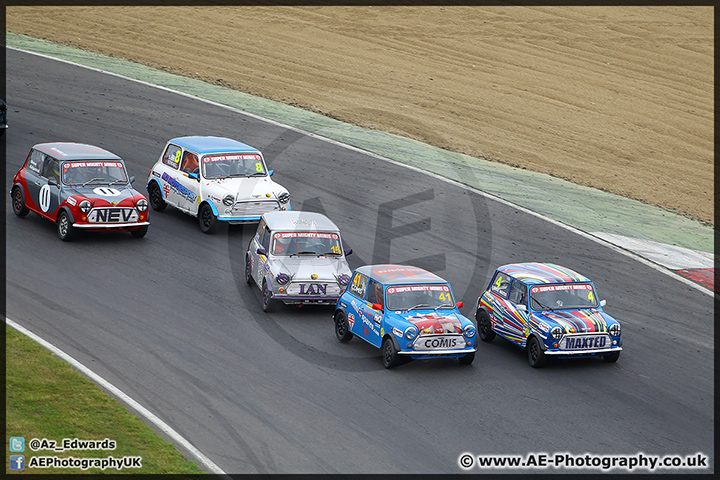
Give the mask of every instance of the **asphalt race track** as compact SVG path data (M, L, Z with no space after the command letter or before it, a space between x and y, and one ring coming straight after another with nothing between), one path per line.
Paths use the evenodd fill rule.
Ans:
M586 238L462 188L364 154L184 96L57 61L7 49L8 130L6 137L7 316L67 352L159 416L227 473L462 473L457 461L462 453L507 455L535 453L685 455L705 453L713 467L713 297ZM59 241L53 224L33 214L21 219L13 215L8 197L13 177L33 144L50 141L74 141L98 145L123 157L137 189L143 191L149 170L169 137L205 134L239 139L263 151L276 180L291 191L293 208L324 212L341 227L346 246L352 248L351 267L378 262L409 263L428 268L451 282L465 314L473 319L474 304L496 266L517 261L550 261L578 270L594 280L608 312L623 324L624 351L615 365L596 359L551 362L542 370L529 367L524 352L501 339L480 346L473 366L462 366L453 360L417 361L385 371L378 351L358 339L342 345L334 336L330 307L300 308L277 305L272 313L261 312L259 289L244 284L244 254L254 227L221 227L215 236L202 234L195 219L171 208L150 214L151 229L143 240L124 234L84 234L70 244Z

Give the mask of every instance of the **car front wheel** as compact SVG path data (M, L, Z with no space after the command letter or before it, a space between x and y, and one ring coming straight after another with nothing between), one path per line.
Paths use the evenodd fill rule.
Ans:
M473 352L461 357L459 357L459 363L463 365L468 365L473 363L475 356L475 352Z
M217 218L208 204L204 203L201 207L198 215L200 227L202 232L209 234L214 232L216 228L217 224Z
M21 187L17 186L12 190L12 195L13 211L18 217L22 217L26 216L29 212L29 210L25 204L24 200L24 196Z
M620 351L616 351L602 357L604 361L611 363L612 363L616 362L619 358L621 352Z
M245 276L245 280L248 285L250 285L252 281L252 264L249 255L246 255Z
M386 368L391 368L397 366L400 362L400 356L393 342L390 338L386 336L383 340L382 345L382 351L383 363Z
M345 343L351 340L353 336L352 332L350 330L346 314L342 311L338 311L335 315L335 332L336 336L340 342Z
M272 293L267 286L267 282L263 279L262 290L262 307L264 312L268 312L270 309L272 301Z
M543 351L539 342L536 337L532 336L528 341L527 346L527 352L529 364L534 368L540 368L545 364L546 358L544 351Z
M489 317L486 311L482 309L478 309L476 312L477 329L479 338L485 342L491 342L494 338L496 334L492 329L491 322Z
M134 230L131 230L131 234L133 238L142 238L146 235L148 230L148 226L146 225L141 227Z
M58 215L57 220L57 231L59 238L63 241L70 241L74 237L75 229L72 225L69 215L65 211L61 211Z

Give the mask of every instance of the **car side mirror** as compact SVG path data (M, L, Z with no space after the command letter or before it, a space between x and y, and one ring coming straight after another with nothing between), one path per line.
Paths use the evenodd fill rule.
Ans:
M52 178L51 178L49 179L48 180L48 185L58 186L58 181L56 179Z
M197 181L199 181L199 174L197 173L188 173L188 177Z
M274 170L270 169L272 170L269 170L268 175L271 176L274 174Z
M352 254L353 252L353 250L352 249L349 249L345 250L345 256L348 256Z
M464 304L464 302L462 301L460 301L456 303L458 309L462 308Z
M129 182L130 184L134 183L135 179L135 176L131 176L129 179Z
M600 306L603 307L606 305L607 301L604 299L600 301Z
M373 303L372 306L373 309L376 310L381 311L383 310L383 306L381 304L377 303Z
M263 248L259 248L255 251L259 254L262 255L267 256L267 251Z
M522 311L527 311L527 306L523 304L517 304L516 306L517 310Z

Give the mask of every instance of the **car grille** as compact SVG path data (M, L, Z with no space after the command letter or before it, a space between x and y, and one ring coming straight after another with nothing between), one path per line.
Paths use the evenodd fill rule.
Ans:
M278 201L250 201L248 202L241 202L235 203L231 211L232 216L258 216L268 212L281 210Z

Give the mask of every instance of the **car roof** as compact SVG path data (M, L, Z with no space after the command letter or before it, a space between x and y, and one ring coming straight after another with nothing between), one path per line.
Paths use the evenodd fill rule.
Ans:
M378 264L376 265L368 265L359 267L356 271L368 276L382 284L387 285L422 284L428 284L447 283L444 279L431 272L421 268L413 266L392 264Z
M565 283L576 282L590 282L588 278L568 268L556 264L548 263L526 262L528 263L518 263L501 266L497 270L507 274L529 285L534 284Z
M87 144L67 142L54 142L50 143L36 144L33 148L49 155L62 161L71 160L122 160L119 156L99 147Z
M304 231L308 232L323 231L339 231L339 228L328 218L324 215L319 213L299 211L279 211L265 213L263 217L271 231Z
M260 153L257 149L241 142L235 140L222 137L208 136L187 136L171 139L169 142L202 155L206 154L219 153L245 152Z

